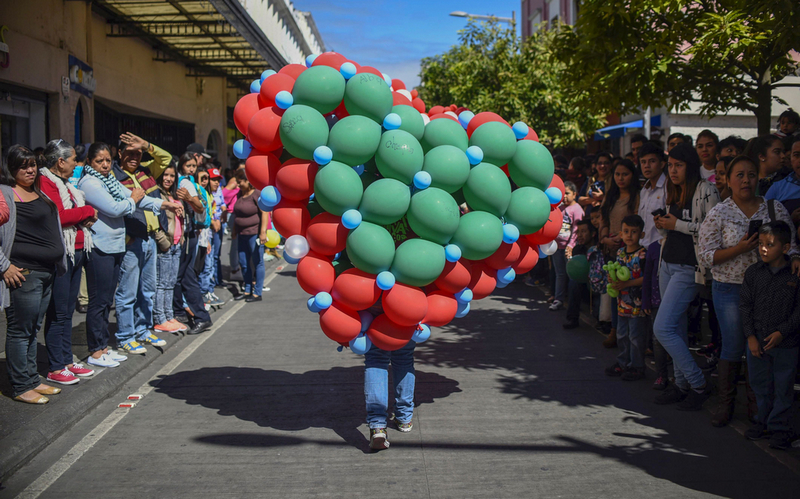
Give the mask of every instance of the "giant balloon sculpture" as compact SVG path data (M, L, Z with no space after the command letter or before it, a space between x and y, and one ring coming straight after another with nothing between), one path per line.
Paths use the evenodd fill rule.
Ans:
M246 174L251 184L261 191L259 207L273 213L274 227L285 239L284 258L297 266L297 281L309 295L308 308L319 315L321 329L329 338L362 354L373 344L385 350L398 350L410 340L427 340L432 326L442 326L468 313L471 300L480 300L534 267L542 254L552 254L563 217L557 207L563 195L563 183L555 176L553 159L531 128L520 122L510 125L498 114L435 106L426 113L425 103L399 80L393 80L372 67L358 65L337 53L330 52L308 58L305 65L291 64L276 72L266 71L234 108L234 124L246 138L234 144L234 155L246 161ZM374 317L368 310L380 301L380 313Z

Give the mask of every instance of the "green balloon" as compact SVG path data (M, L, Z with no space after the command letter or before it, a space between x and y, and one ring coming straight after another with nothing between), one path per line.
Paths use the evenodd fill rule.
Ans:
M396 179L384 178L373 182L365 190L360 203L359 210L364 220L379 225L389 225L401 219L409 208L411 196L409 187Z
M573 280L580 283L587 283L589 280L589 264L586 255L575 255L566 263L566 270L569 277Z
M369 73L359 73L347 81L344 93L344 104L347 111L350 115L358 115L365 116L382 125L384 118L392 111L393 101L390 88L382 78Z
M533 187L520 187L511 194L511 200L505 215L506 222L511 223L517 227L522 235L532 234L542 228L548 220L551 210L549 199L543 191Z
M314 108L322 114L330 113L343 101L346 81L340 72L328 66L321 65L309 68L302 72L296 79L292 92L295 105L304 105Z
M487 122L478 127L472 134L469 140L469 146L479 146L484 153L483 162L490 163L499 167L507 164L515 154L517 141L514 133L510 127L503 123L497 122Z
M507 210L511 197L511 186L505 173L498 167L488 163L481 163L470 170L468 179L463 188L464 196L468 205L473 210L484 211L501 218Z
M351 167L338 162L332 161L325 166L320 168L314 180L314 188L315 200L329 213L340 216L349 209L356 209L361 201L363 189L359 175Z
M435 147L443 145L452 145L465 152L468 147L469 140L466 132L458 122L445 118L430 121L425 127L423 137L420 141L424 152L426 153Z
M461 249L463 257L469 260L481 260L491 255L499 248L503 241L503 229L502 222L496 217L487 212L477 211L472 211L460 217L458 229L449 243L455 244Z
M325 118L316 110L308 106L300 105L293 105L284 112L280 122L280 136L285 150L295 157L312 161L314 151L317 147L328 144L329 129Z
M311 218L313 219L315 216L325 212L324 208L317 202L316 198L312 198L309 202L307 206Z
M424 157L419 141L409 133L402 130L391 130L383 133L375 158L378 170L383 177L396 179L408 185L412 184L414 175L422 169Z
M521 140L517 142L515 153L508 163L508 170L513 181L520 187L534 187L540 190L545 191L550 185L554 172L554 162L552 156L546 147L537 142L529 140Z
M394 259L390 270L398 282L412 286L425 286L436 280L443 270L446 262L444 249L441 245L422 239L415 238L403 242L396 250Z
M378 147L381 136L381 127L373 121L363 116L349 116L340 120L331 128L327 146L333 151L333 160L352 166L364 164L373 157Z
M464 152L460 149L451 145L441 145L429 150L425 155L422 169L431 175L431 186L442 189L449 193L452 193L461 188L467 180L470 174L470 166L469 161Z
M441 189L430 187L421 191L416 192L411 198L410 206L408 210L408 221L411 229L422 238L443 245L448 244L458 228L460 216L460 211L456 202L448 193Z
M359 226L352 230L347 237L346 244L347 253L354 266L366 273L377 274L390 268L395 255L395 244L389 232L383 227L367 222L362 222Z
M397 105L392 108L391 112L397 114L401 119L401 126L398 128L407 132L414 136L418 140L422 139L425 127L424 121L421 114L413 107L406 105Z

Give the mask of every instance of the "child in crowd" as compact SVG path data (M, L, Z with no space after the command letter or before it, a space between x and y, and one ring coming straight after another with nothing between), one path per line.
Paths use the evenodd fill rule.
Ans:
M564 183L565 191L562 203L559 207L562 213L562 226L556 238L557 250L551 257L555 275L555 287L554 300L548 310L555 311L561 309L566 298L568 279L566 268L566 263L576 243L576 235L573 230L575 222L583 218L583 210L576 200L577 189L574 183L568 181Z
M579 255L587 255L590 246L596 245L596 232L593 226L586 219L581 219L575 223L573 232L575 233L576 244L568 256L569 259ZM567 321L563 326L564 329L573 329L579 326L580 305L583 292L584 285L570 278L568 288L568 306L566 315Z
M607 280L607 276L605 272L602 268L606 263L601 246L597 242L587 250L587 257L590 266L589 277L590 290L592 294L593 314L598 321L596 327L603 334L608 335L611 328L611 301L606 292ZM599 209L590 211L590 220L596 234L599 234L602 224L602 215Z
M795 135L800 125L800 114L790 108L779 115L778 130L775 134L782 138L788 136Z
M647 256L643 278L642 293L642 308L653 325L661 302L658 273L662 243L662 240L656 240L647 249ZM671 364L671 359L669 355L654 335L652 341L652 349L654 354L656 375L657 377L652 388L659 391L665 390L668 385L669 377L669 368Z
M790 447L791 437L789 424L793 397L793 387L797 368L800 321L800 280L792 272L786 255L790 249L792 230L783 220L762 225L759 231L759 254L762 261L754 264L746 270L741 290L740 310L743 329L748 344L747 361L750 383L756 395L758 410L755 424L744 433L747 438L754 440L770 437L769 447L785 450Z
M625 246L617 251L617 262L630 270L630 280L616 280L611 286L619 292L617 303L617 342L619 353L615 364L606 369L606 374L610 376L621 376L624 381L636 381L645 377L644 353L647 327L645 323L646 317L642 307L642 295L643 273L646 263L647 250L640 245L640 238L644 233L644 221L639 215L628 215L622 221L621 239Z

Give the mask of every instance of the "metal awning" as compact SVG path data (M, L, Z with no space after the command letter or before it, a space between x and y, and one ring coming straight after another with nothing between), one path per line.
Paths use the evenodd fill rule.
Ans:
M600 141L615 138L623 137L630 129L644 128L644 122L643 118L638 120L632 121L615 125L609 126L596 130L594 138L595 141ZM661 115L651 116L651 127L657 127L661 125Z
M106 36L111 37L138 37L151 43L155 51L154 61L181 62L188 68L187 76L223 76L228 78L230 86L248 89L251 81L258 78L264 70L271 68L277 71L288 63L263 33L237 0L94 0L92 9L107 19L108 26Z

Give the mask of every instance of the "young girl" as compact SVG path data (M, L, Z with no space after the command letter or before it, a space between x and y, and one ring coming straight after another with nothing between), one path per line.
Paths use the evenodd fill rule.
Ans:
M159 332L177 333L188 330L188 326L177 321L174 317L172 307L174 289L180 263L180 251L183 240L183 217L169 212L166 215L166 226L163 217L159 217L160 229L164 234L156 237L159 244L159 252L157 258L157 282L153 315L154 329ZM163 201L176 202L177 172L175 166L169 166L164 171L158 181L161 196ZM166 251L162 251L162 244L168 245ZM164 243L159 242L163 239Z
M782 172L781 169L783 165L785 150L782 139L775 135L770 134L757 137L753 139L749 142L744 154L749 157L758 169L758 182L755 194L761 196L765 195L774 182L781 180L787 176L789 172Z
M555 298L548 310L555 311L562 308L566 297L568 280L566 268L566 263L576 243L575 223L583 218L583 210L576 201L576 185L568 180L565 184L565 193L563 201L560 207L563 216L562 227L556 239L558 250L552 255L552 260L555 271Z

